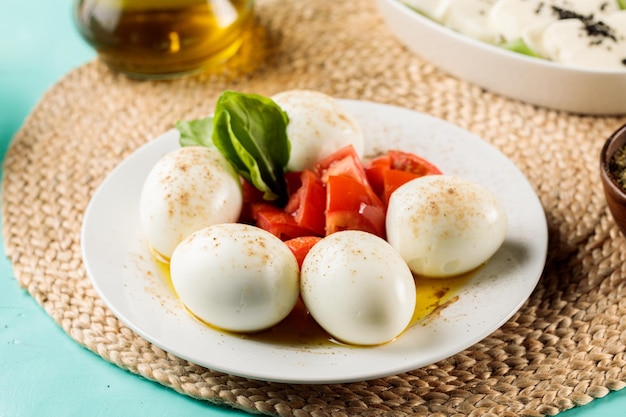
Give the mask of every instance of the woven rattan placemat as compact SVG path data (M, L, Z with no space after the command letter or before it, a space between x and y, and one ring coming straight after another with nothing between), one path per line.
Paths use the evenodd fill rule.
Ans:
M495 95L451 77L404 49L383 23L371 1L344 2L329 0L301 1L259 0L257 36L226 73L162 82L137 82L113 74L96 61L72 71L45 94L16 136L5 160L2 198L3 234L17 279L70 337L110 362L190 396L252 412L284 416L394 416L417 415L450 416L527 416L552 415L626 386L626 242L608 215L598 176L598 154L604 139L626 119L576 116L540 109ZM83 214L91 195L112 168L141 144L172 127L174 120L201 116L211 112L217 97L225 88L268 95L291 88L313 88L337 97L370 100L403 106L440 117L472 131L504 152L527 176L535 188L546 211L550 237L546 271L528 302L500 329L476 345L448 359L409 373L364 382L330 385L299 385L261 382L233 376L195 366L160 350L124 327L101 302L87 278L81 259L79 236Z

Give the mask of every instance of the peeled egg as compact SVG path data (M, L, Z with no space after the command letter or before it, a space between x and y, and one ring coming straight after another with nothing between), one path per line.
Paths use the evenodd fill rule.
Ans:
M180 148L165 155L156 163L149 173L144 183L140 197L140 222L150 244L162 257L169 258L177 245L190 234L202 228L213 224L238 221L242 206L242 197L241 186L237 175L222 155L215 149L196 146Z
M364 150L364 136L358 124L336 99L320 92L307 90L290 90L276 94L272 98L288 115L287 135L291 143L291 154L287 167L288 171L299 171L313 168L318 161L340 149L348 145L353 145L358 155L362 157Z
M303 261L301 272L301 292L302 298L311 315L322 328L335 338L346 343L360 345L377 345L391 341L406 329L412 317L416 302L416 291L412 273L397 252L384 240L372 234L360 231L351 230L336 232L326 237L313 246Z
M495 195L482 186L467 179L448 175L433 175L418 178L401 186L391 195L386 219L387 240L400 254L415 274L430 277L447 277L464 273L476 268L485 262L498 250L505 238L507 227L507 217L502 205Z
M283 242L272 234L254 226L236 223L212 225L193 233L178 245L171 258L170 270L173 287L184 305L201 320L218 328L235 332L253 332L268 328L278 323L288 315L296 304L299 294L299 269L295 256Z

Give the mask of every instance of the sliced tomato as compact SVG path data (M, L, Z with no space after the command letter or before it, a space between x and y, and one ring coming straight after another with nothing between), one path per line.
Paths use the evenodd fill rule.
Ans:
M365 165L366 168L372 167L376 167L377 166L389 169L391 166L391 159L389 155L385 154L386 155L381 155L374 158L368 161Z
M303 236L290 239L285 241L285 243L294 254L298 263L300 268L304 259L312 247L322 239L321 237L317 236Z
M313 235L323 236L325 233L325 220L326 192L323 184L316 174L309 170L305 170L300 173L299 181L300 186L291 196L285 208L285 212L291 214L298 225L311 231Z
M327 182L328 177L341 175L350 177L364 184L368 183L363 165L353 145L347 145L325 158L319 161L316 165L316 172L324 184Z
M421 157L411 153L395 150L389 150L386 154L375 158L369 161L365 167L366 176L374 191L377 195L386 205L392 192L405 183L415 178L427 175L434 175L441 174L441 171L434 165L425 159Z
M391 168L391 160L389 155L382 155L369 161L364 168L367 179L374 192L380 197L382 197L384 193L384 173Z
M256 203L251 206L251 210L256 226L261 228L271 233L284 241L302 236L312 235L311 231L298 225L294 219L294 217L280 208L268 203Z
M404 171L394 169L390 169L383 173L384 182L384 186L382 196L383 201L385 205L387 205L390 197L393 192L398 188L408 182L421 176L412 172Z
M251 208L253 204L260 203L264 202L263 196L263 192L259 190L252 185L248 182L242 178L241 182L242 188L242 210L238 221L241 223L253 223L254 220Z
M385 207L370 187L347 175L329 176L326 186L327 195L326 210L326 235L342 230L360 230L372 233L381 237L385 238Z
M430 175L437 175L442 173L435 165L420 156L410 153L397 150L389 150L388 153L391 163L391 168L414 173L419 176Z
M300 188L302 184L301 175L303 174L299 171L289 171L284 174L287 187L287 191L289 196L293 195Z

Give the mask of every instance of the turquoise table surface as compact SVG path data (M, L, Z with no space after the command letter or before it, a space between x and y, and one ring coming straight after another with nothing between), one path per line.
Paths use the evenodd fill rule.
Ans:
M17 282L2 246L0 257L0 417L53 416L178 416L209 416L242 417L250 414L192 399L116 367L76 343L59 328L56 324ZM28 1L2 0L0 15L0 157L4 156L12 138L44 92L70 70L94 58L94 54L78 36L71 21L71 0L34 0ZM589 404L561 413L559 417L626 417L626 389L608 395Z

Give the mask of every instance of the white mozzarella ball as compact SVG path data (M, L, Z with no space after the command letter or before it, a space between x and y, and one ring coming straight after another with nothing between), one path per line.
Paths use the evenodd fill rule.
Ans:
M581 66L592 68L614 70L624 70L624 57L626 57L626 9L605 18L601 21L610 29L615 40L607 37L603 39L598 36L581 36L585 31L585 24L577 19L567 19L554 22L542 32L543 47L548 58L555 61L569 65Z
M178 245L171 258L170 270L173 287L181 300L190 311L206 323L225 330L237 332L253 332L268 328L278 323L288 315L296 304L299 294L299 268L295 257L289 248L277 237L257 227L236 223L212 225L195 232Z
M450 0L403 0L403 4L404 3L423 14L434 20L441 22L449 8Z
M502 204L489 190L467 179L446 175L437 175L417 178L399 187L390 197L386 221L387 240L400 254L415 274L430 277L446 277L461 274L476 268L485 262L498 250L505 238L507 227L507 218Z
M409 324L415 309L416 291L413 276L405 263L396 251L384 240L372 234L360 231L340 231L325 237L310 250L303 262L301 272L301 292L304 303L312 316L321 327L338 340L346 343L360 345L375 345L389 342L403 332Z
M555 11L555 7L583 16L591 17L600 20L619 10L618 2L608 2L604 0L565 1L561 0L540 1L516 0L488 0L494 4L488 11L488 22L490 27L499 34L505 42L514 41L524 36L524 32L531 26L569 19L560 19L559 13ZM576 44L576 38L584 38L582 30L575 36L569 39Z
M521 38L523 32L527 26L547 22L554 20L553 10L549 4L539 7L536 1L508 0L498 0L489 10L487 18L491 29L498 33L504 42L511 42Z
M202 228L213 224L238 221L242 206L242 193L239 178L224 157L215 149L196 146L180 148L163 156L150 171L144 183L140 198L140 220L142 228L152 248L165 258L169 258L177 245L190 234Z
M299 171L313 168L316 163L323 158L348 145L353 145L358 155L362 157L364 150L364 136L358 124L336 99L320 92L307 90L290 90L276 94L272 98L287 114L290 119L287 128L287 134L291 144L291 152L287 170L292 171Z
M447 10L441 19L442 23L452 29L458 32L483 41L494 43L497 39L497 33L492 30L488 24L487 12L495 1L493 0L448 0Z

